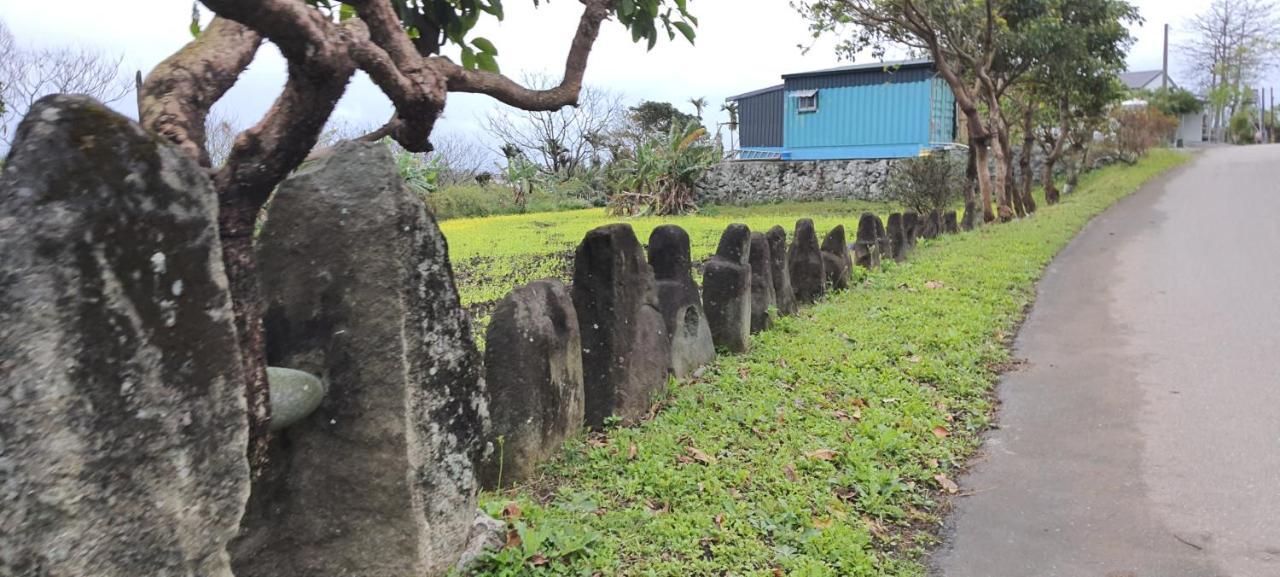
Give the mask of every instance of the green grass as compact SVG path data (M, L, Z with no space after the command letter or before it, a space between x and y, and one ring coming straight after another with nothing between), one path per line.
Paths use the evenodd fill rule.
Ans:
M508 494L484 494L483 506L495 516L513 501L522 512L513 522L522 541L485 560L480 575L757 575L830 576L925 575L922 558L945 509L936 475L957 475L977 446L992 412L991 390L999 366L1009 361L1006 343L1034 295L1035 283L1049 261L1089 219L1157 174L1186 160L1183 155L1157 150L1135 167L1112 167L1084 177L1079 190L1029 219L924 243L908 262L867 274L854 289L829 298L755 337L751 353L722 357L700 379L674 384L655 418L636 427L570 441L562 457L544 467L545 477ZM568 244L599 215L583 214L571 224L550 227ZM726 210L712 219L739 218L754 226L773 223L751 211L734 214ZM697 253L707 251L710 222L696 233ZM494 243L512 254L530 250L525 241ZM529 235L516 226L538 220L510 220L511 236ZM636 223L645 235L650 222Z

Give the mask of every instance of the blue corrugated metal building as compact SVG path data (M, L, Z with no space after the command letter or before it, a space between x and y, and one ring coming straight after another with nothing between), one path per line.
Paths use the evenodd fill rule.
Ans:
M953 145L956 139L956 107L953 93L929 60L909 61L858 65L818 71L783 75L783 84L728 98L738 104L740 149L738 159L821 160L902 158Z

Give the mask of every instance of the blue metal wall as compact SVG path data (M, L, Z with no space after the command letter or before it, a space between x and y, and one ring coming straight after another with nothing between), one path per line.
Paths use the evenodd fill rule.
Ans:
M928 69L916 68L889 72L878 70L829 75L788 77L785 82L786 96L783 103L784 131L783 146L798 156L804 148L838 148L875 147L905 150L916 146L916 152L933 141L932 110L934 86L933 72ZM793 91L818 89L818 111L809 113L799 113Z
M783 108L784 92L783 87L779 86L738 97L739 131L740 147L781 147L783 143Z

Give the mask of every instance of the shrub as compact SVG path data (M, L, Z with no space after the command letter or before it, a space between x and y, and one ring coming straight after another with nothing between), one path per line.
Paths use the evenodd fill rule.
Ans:
M635 214L644 209L655 215L670 215L687 214L696 211L697 182L705 171L721 160L721 150L708 136L705 128L692 121L681 127L674 126L665 137L649 139L635 149L633 157L618 160L614 188L619 191L610 200L610 210L615 214Z
M1134 164L1152 148L1164 143L1177 128L1178 120L1152 107L1143 106L1139 107L1120 107L1111 113L1112 132L1110 144L1114 149L1115 154L1118 159L1130 165Z
M1228 126L1230 133L1232 142L1239 144L1254 144L1256 129L1253 116L1250 111L1242 110L1232 116L1229 120Z
M947 153L935 153L923 156L903 159L895 164L886 185L886 196L907 208L921 214L926 214L933 210L944 210L954 202L960 195L965 182L965 164L955 155Z

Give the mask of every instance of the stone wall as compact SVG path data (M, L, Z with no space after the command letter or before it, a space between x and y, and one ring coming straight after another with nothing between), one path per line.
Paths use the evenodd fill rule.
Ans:
M699 204L757 204L786 201L853 200L883 200L883 186L888 177L893 160L833 160L829 161L743 161L724 162L707 171L700 185Z

